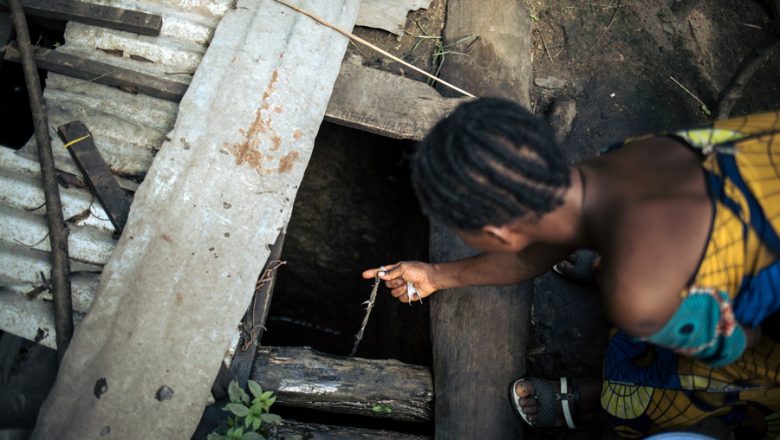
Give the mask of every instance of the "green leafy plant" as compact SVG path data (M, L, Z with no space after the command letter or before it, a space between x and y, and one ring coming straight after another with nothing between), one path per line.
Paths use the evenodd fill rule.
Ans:
M230 401L223 410L231 414L227 419L227 425L219 427L206 438L209 440L264 440L269 428L273 425L280 423L282 419L277 415L269 412L271 405L277 400L271 391L263 391L259 383L249 380L248 385L251 396L234 381L230 383L228 390Z

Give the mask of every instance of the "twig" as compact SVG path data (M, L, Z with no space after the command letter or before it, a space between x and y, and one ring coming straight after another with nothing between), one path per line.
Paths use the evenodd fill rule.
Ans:
M609 31L617 15L620 10L620 0L617 0L617 4L608 24L604 31L594 43L588 51L589 52L593 51L598 45L606 35ZM611 1L610 4L611 6Z
M44 235L45 236L35 243L31 245L29 245L18 240L14 239L13 241L17 243L18 244L31 249L34 249L40 244L48 238L49 238L49 232L48 232Z
M371 49L427 77L468 97L474 97L476 96L435 76L401 59L365 40L355 35L348 31L326 21L310 12L291 4L284 0L274 0L279 3L312 19L317 22L338 32L350 39Z
M549 50L546 44L543 33L541 31L539 34L543 45L543 47L552 65L553 64L554 66L554 62Z
M352 357L356 354L359 345L361 341L366 327L368 322L371 311L374 305L380 281L379 277L376 275L370 296L370 299L365 303L367 306L365 315L361 325L361 327L355 338L355 341L351 352L349 356Z
M709 116L711 113L706 104L697 96L684 86L677 80L672 76L670 74L669 78L691 97L699 103L702 111Z
M19 49L33 118L46 208L46 213L49 230L52 269L51 276L53 287L56 340L59 362L63 356L73 334L71 286L69 278L70 268L68 253L68 231L64 221L55 165L50 141L47 117L43 102L40 80L35 62L28 28L22 5L20 0L8 0L19 45Z

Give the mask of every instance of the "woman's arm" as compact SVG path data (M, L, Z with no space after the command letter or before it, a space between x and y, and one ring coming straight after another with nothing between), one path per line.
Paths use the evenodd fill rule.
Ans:
M469 286L488 285L510 285L531 279L545 272L554 264L568 256L574 250L569 247L561 247L542 244L532 244L518 254L506 253L484 253L465 259L444 263L432 264L415 261L401 262L389 266L384 270L377 268L368 270L363 273L363 278L372 278L378 274L394 296L406 303L409 299L405 295L407 291L407 282L413 283L420 297L425 297L438 290Z

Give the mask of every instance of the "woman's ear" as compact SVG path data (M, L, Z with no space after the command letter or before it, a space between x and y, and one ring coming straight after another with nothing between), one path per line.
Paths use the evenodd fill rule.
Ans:
M505 225L501 226L490 225L486 225L481 228L482 232L492 240L495 240L497 244L505 246L511 245L512 241L513 235L514 234L509 227Z

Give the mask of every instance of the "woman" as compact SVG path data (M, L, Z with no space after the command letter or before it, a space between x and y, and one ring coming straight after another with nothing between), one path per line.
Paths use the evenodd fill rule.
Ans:
M632 437L694 424L709 416L719 417L738 432L753 434L779 431L780 419L780 348L769 335L761 336L761 324L780 307L780 157L780 112L722 121L711 126L667 135L629 140L609 153L570 167L555 143L549 128L520 106L500 99L480 99L463 105L436 126L419 147L412 165L412 179L423 209L431 219L453 228L464 242L484 253L471 258L442 264L406 262L364 272L365 279L378 275L402 303L427 296L439 290L462 286L514 284L538 276L579 248L591 248L600 254L599 281L607 311L617 329L611 337L602 380L521 378L512 383L509 395L518 414L532 426L574 426L597 415L600 402L618 433Z

